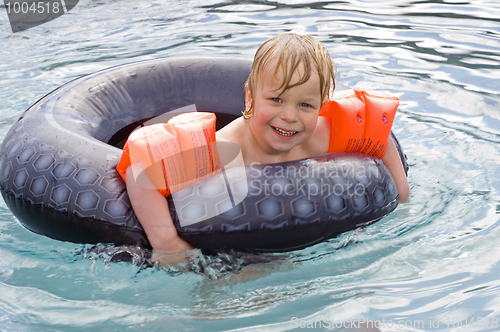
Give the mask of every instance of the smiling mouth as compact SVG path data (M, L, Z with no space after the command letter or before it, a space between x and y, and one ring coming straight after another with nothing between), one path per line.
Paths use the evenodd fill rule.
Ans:
M272 127L275 131L281 135L286 136L292 136L298 133L298 131L287 131L274 127Z

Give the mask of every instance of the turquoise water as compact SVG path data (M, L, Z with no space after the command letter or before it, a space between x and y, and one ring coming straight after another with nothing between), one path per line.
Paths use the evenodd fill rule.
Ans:
M3 6L0 10L0 140L25 109L52 90L76 77L115 65L166 56L203 55L241 55L251 57L259 45L271 36L287 31L309 34L324 42L338 66L338 81L356 88L385 90L397 94L402 102L393 128L410 160L411 201L377 223L304 250L284 254L256 257L230 255L229 264L224 265L225 255L198 258L198 262L181 270L146 268L139 252L134 252L137 264L111 262L118 249L100 247L100 254L89 246L60 242L26 231L0 199L0 330L13 331L197 331L282 331L312 327L317 330L374 331L377 319L379 331L494 331L500 329L500 86L500 4L496 1L299 1L152 1L82 0L71 12L43 25L13 35Z

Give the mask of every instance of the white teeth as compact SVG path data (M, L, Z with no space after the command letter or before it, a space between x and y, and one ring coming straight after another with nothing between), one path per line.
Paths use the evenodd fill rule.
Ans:
M275 127L273 127L278 133L284 136L291 136L297 133L297 131L285 131Z

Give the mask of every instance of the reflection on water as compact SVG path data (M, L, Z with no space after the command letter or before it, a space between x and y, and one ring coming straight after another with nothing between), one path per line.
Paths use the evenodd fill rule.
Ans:
M23 111L47 93L73 78L115 65L165 56L214 55L251 57L259 45L268 38L285 31L309 34L325 43L337 65L338 81L355 88L385 90L397 94L402 102L393 128L410 160L411 201L377 223L301 251L263 256L229 252L207 257L196 251L191 261L177 269L149 267L147 253L130 248L94 247L54 241L24 230L0 199L0 326L7 330L122 330L127 327L143 330L241 330L250 331L293 329L292 318L308 321L363 319L399 322L424 322L424 326L412 326L412 330L497 330L493 324L499 316L500 300L498 279L500 188L500 83L500 5L495 1L244 1L81 1L71 12L49 23L13 35L5 13L0 23L0 138L4 136ZM370 330L366 324L357 330Z

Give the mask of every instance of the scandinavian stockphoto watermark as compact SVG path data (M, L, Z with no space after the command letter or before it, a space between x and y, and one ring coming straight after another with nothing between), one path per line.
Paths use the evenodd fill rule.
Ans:
M74 8L80 0L4 0L4 3L12 30L14 33L26 30L33 27L49 22L65 14Z
M296 196L300 195L310 200L312 196L316 196L320 195L327 196L333 194L337 196L345 195L350 196L356 195L361 196L366 194L366 187L364 183L352 181L348 179L366 179L371 176L379 177L380 173L378 167L374 164L367 167L351 163L339 164L319 164L312 168L310 164L292 165L268 165L260 168L258 163L250 165L250 172L252 179L249 184L250 188L250 195L258 196L263 194L265 196ZM268 172L271 168L275 172Z
M433 317L426 319L371 319L365 316L352 317L354 318L344 319L327 318L323 319L301 319L294 317L290 320L291 326L295 329L333 329L366 330L371 329L396 330L425 330L429 331L435 329L461 329L465 331L469 329L488 329L497 330L500 326L498 317L473 317L445 316Z

